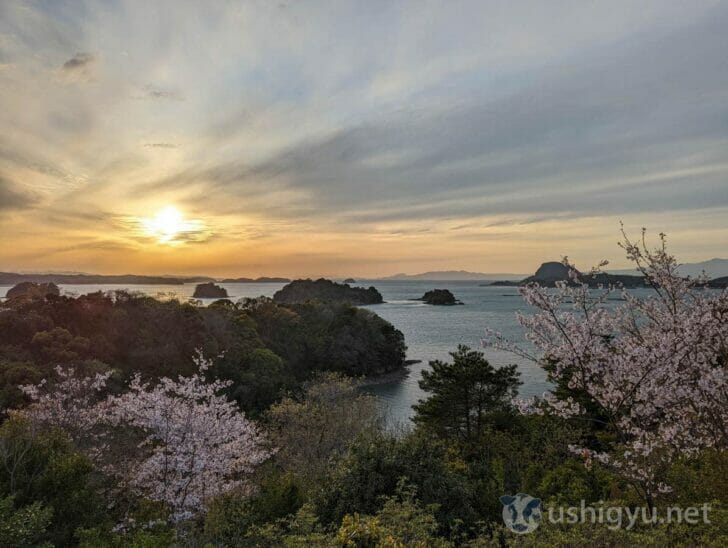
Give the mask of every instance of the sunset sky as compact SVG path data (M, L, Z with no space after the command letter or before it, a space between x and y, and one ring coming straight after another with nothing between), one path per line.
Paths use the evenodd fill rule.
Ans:
M585 268L606 257L616 267L626 266L616 243L621 219L635 235L641 227L667 232L674 252L686 262L728 255L728 3L698 1L420 2L267 2L78 2L1 0L0 19L0 270L240 276L372 276L446 269L530 273L542 262L566 255Z

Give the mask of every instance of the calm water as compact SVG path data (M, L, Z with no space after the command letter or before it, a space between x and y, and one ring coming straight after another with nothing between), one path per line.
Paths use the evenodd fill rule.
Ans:
M481 349L481 342L486 326L496 329L511 340L527 347L523 331L515 320L515 311L527 310L515 287L481 287L478 282L391 281L387 282L376 282L376 286L382 294L386 303L367 307L389 321L403 332L408 349L408 359L415 359L423 361L409 367L410 375L402 381L373 386L368 389L381 397L386 404L390 422L404 422L412 416L412 405L424 396L418 385L422 370L429 367L428 362L435 359L449 360L448 353L454 351L459 343L482 350L494 366L517 363L523 384L519 392L525 396L540 395L549 387L543 371L533 363L508 353L489 348ZM459 306L433 306L410 300L420 297L428 290L434 288L448 288L465 305Z
M182 301L186 301L192 297L197 284L192 283L180 285L127 285L111 284L89 285L74 285L58 284L62 294L76 296L100 291L104 292L123 289L133 292L143 293L153 297L175 297ZM235 300L245 297L271 296L286 284L280 283L249 283L245 284L237 283L231 284L217 283L227 290L230 299ZM0 298L4 298L7 292L12 286L0 285ZM218 299L200 299L203 303L208 304Z
M493 327L515 342L525 343L523 332L515 321L514 312L526 309L515 288L503 287L481 287L478 282L382 281L371 282L361 281L357 285L375 285L382 294L386 303L367 307L389 321L404 334L408 350L408 359L423 361L411 366L409 376L403 380L367 388L382 398L386 406L391 422L403 422L411 416L411 406L423 396L417 383L429 360L449 358L448 354L461 343L478 349L486 326ZM491 349L484 349L486 356L494 365L514 363L518 364L523 383L521 395L541 395L548 387L543 371L532 363L509 354ZM183 301L193 296L195 284L179 285L133 285L126 288L153 296L175 296ZM271 296L285 284L245 284L218 284L226 288L232 300L246 297ZM432 306L411 300L422 296L425 291L434 288L448 288L463 302L462 306ZM124 288L118 285L60 285L63 294L79 295L97 291L106 291ZM0 297L4 297L10 286L0 286ZM215 299L202 299L204 303Z

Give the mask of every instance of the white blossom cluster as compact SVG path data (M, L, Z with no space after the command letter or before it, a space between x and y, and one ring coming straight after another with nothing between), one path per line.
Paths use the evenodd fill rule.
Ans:
M136 495L166 504L172 519L178 521L190 518L204 510L209 498L243 485L246 475L271 455L257 427L242 414L235 405L220 393L230 383L217 380L208 383L203 376L212 363L198 355L198 372L189 377L163 378L153 385L142 381L140 375L134 376L125 392L99 400L93 396L105 388L108 374L87 378L76 378L71 369L57 368L59 380L51 388L44 381L40 385L23 387L33 403L23 412L36 421L66 430L77 439L85 437L95 440L89 453L101 463L103 454L118 433L138 432L140 440L136 447L103 462L103 468Z
M32 404L20 413L30 414L38 422L48 424L65 430L76 439L82 439L95 429L98 422L97 411L97 405L111 375L110 371L86 377L77 376L73 368L65 368L61 366L55 366L56 381L52 387L48 386L47 379L42 379L38 385L23 385L18 388L31 400Z

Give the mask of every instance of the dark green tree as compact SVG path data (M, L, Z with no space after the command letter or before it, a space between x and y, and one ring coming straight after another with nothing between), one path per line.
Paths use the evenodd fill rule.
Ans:
M99 483L91 462L84 456L76 451L67 435L61 431L42 431L25 419L14 417L5 421L0 428L0 498L11 496L16 509L31 508L34 516L43 509L47 509L51 518L39 520L32 529L42 532L42 540L50 542L53 546L64 546L71 543L76 528L93 525L101 519L104 506L99 494L103 486Z
M278 520L295 514L306 500L294 475L271 469L264 473L257 492L252 496L244 492L233 492L222 495L211 502L204 524L205 536L215 546L258 546L257 542L248 539L252 529L274 523Z
M485 359L482 352L475 351L461 344L455 352L450 353L453 359L452 364L437 360L430 362L431 371L422 371L422 378L419 382L420 388L431 395L414 406L415 413L414 422L444 437L454 437L466 440L473 440L478 438L484 433L486 426L496 423L505 416L512 413L511 399L517 394L518 387L521 383L515 365L511 365L495 368Z
M467 476L467 466L459 460L446 441L420 432L415 431L403 436L387 433L364 435L351 446L347 454L336 463L329 476L313 496L317 515L323 524L338 524L346 515L355 513L373 515L377 513L385 502L384 498L396 495L401 479L416 490L416 499L424 506L436 504L435 517L443 531L451 532L460 527L471 530L484 516L481 510L483 494L476 487L476 482ZM497 501L497 493L490 494Z
M52 509L43 507L39 502L20 508L15 508L13 496L0 498L0 546L10 546L25 547L36 546L51 547L50 543L41 543L41 539L51 520L53 513Z

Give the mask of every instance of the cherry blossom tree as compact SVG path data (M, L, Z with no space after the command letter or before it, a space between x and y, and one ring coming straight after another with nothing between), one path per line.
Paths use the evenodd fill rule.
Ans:
M170 509L170 516L175 522L187 519L204 510L209 499L219 494L245 485L245 476L271 455L259 430L221 393L230 383L217 380L208 383L204 376L211 363L200 355L197 359L198 371L191 377L163 378L154 384L143 382L139 374L132 378L127 391L96 402L88 395L94 391L102 390L108 377L98 376L91 379L75 379L70 370L59 370L60 381L50 388L46 384L23 388L34 402L23 412L38 421L66 429L74 436L90 435L97 441L94 454L101 466L134 494L163 503ZM107 458L115 439L121 436L139 440L136 447L112 458Z
M78 444L98 455L100 434L97 427L99 422L98 405L103 398L108 381L112 374L111 370L91 376L78 376L72 367L59 366L55 368L55 381L50 384L46 378L36 385L23 385L18 388L30 399L31 403L27 408L11 412L31 417L36 423L64 430L69 433Z
M706 447L725 451L728 445L728 293L705 289L703 279L691 280L679 275L677 261L667 251L665 235L660 235L661 244L655 251L648 248L643 230L641 241L632 243L623 230L624 241L620 244L652 290L647 296L618 287L608 287L595 290L580 282L574 269L571 282L559 282L555 290L529 284L519 290L524 300L537 310L535 314L518 314L518 321L525 328L528 340L540 351L538 357L509 342L496 332L489 330L485 342L540 362L546 368L553 384L566 388L567 397L555 390L534 401L519 403L523 411L556 414L564 417L587 416L583 404L587 401L615 434L618 441L610 451L594 452L582 447L573 447L588 463L595 459L613 467L629 479L650 505L656 494L671 490L664 482L664 473L675 457L695 455ZM607 302L615 293L620 294L625 304L615 307Z

